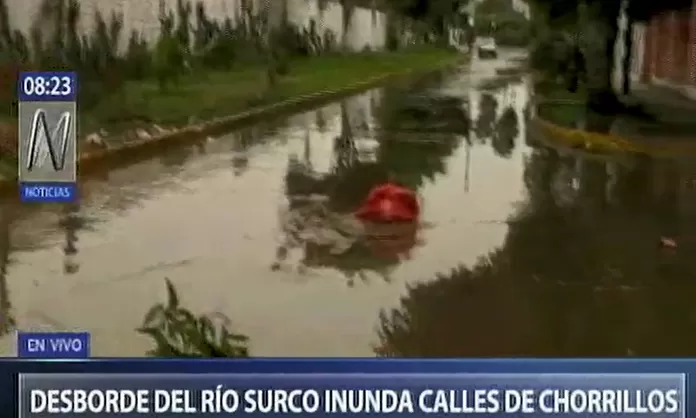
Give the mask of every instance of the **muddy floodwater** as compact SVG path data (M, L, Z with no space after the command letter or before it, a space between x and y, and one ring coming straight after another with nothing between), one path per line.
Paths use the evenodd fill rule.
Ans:
M504 53L499 60L474 61L457 72L374 90L315 110L171 150L157 158L121 168L82 184L85 196L78 206L25 208L9 202L2 207L0 304L3 354L15 355L14 330L89 330L94 356L143 356L151 342L134 331L150 306L165 299L164 277L178 287L184 304L197 313L221 313L232 319L234 329L249 336L253 356L480 356L513 355L564 356L696 355L694 258L696 193L689 176L690 159L654 160L647 156L602 157L550 148L527 128L532 91L527 76L508 70L518 65L515 53ZM418 190L424 217L417 231L406 231L399 243L364 242L355 247L296 215L306 200L317 199L338 215L353 211L370 186L389 177ZM664 235L679 241L678 249L664 249L659 243ZM289 239L292 227L303 230Z

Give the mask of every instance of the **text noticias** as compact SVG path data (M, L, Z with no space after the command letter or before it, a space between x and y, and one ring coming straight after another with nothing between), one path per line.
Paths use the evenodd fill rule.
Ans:
M541 413L551 414L566 413L572 414L675 413L682 409L679 390L565 389L552 388L540 389L514 389L438 390L434 389L418 390L364 389L359 390L341 389L314 390L310 389L228 389L218 386L210 389L200 390L179 389L171 390L146 390L75 390L71 389L53 390L30 390L30 412L60 414L97 413L293 413L425 413L448 414Z
M73 194L72 188L69 186L32 186L23 188L23 194L28 197L35 198L70 198Z

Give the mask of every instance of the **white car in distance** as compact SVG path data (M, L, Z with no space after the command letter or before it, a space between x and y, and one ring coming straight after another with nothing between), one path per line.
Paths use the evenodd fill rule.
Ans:
M477 49L479 58L484 59L496 59L498 55L496 42L493 37L481 37L477 39Z

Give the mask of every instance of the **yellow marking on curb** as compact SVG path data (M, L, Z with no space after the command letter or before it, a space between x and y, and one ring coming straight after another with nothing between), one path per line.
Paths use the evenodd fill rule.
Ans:
M659 141L659 138L644 138L637 140L632 140L619 135L585 131L557 125L547 120L537 117L534 122L551 136L551 140L555 142L562 142L571 145L582 145L589 148L599 149L603 148L615 151L641 153L649 155L669 155L680 150L688 150L693 147L696 152L696 137L692 143L680 143L676 144L672 142L654 143L648 143L648 141ZM541 100L534 100L535 104L581 105L582 101L571 99L547 99L541 98ZM673 141L670 137L665 141Z
M631 140L618 135L584 131L560 126L543 119L538 118L533 121L543 132L549 136L549 140L553 142L562 143L572 146L582 146L586 148L601 151L638 153L655 156L659 156L680 155L682 151L689 151L689 147L696 151L696 142L692 143L662 143L650 144Z

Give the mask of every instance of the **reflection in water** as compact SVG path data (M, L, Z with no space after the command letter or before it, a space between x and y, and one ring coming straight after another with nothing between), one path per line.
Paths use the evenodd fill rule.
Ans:
M369 134L370 122L362 118L350 123L346 103L341 103L341 132L334 140L333 168L330 174L307 173L312 169L305 164L299 164L293 156L286 177L286 193L305 195L312 193L328 194L333 208L339 211L353 211L371 187L389 178L412 189L417 189L423 185L425 180L433 180L437 174L446 173L444 159L451 155L459 144L458 136L468 131L468 121L460 99L449 97L428 97L425 103L420 96L409 96L409 91L387 89L376 111L376 123L379 127L377 136L378 146L373 159L370 155L361 153L356 142L356 134L364 135Z
M510 158L515 147L515 141L519 134L519 123L517 113L513 107L508 107L503 111L502 115L496 123L496 128L493 136L492 143L493 148L497 155L504 158Z
M462 267L447 274L440 274L432 281L418 284L408 289L401 303L401 307L382 314L378 331L379 343L375 351L378 355L390 357L420 357L501 356L522 355L529 350L528 345L538 344L539 340L531 331L535 327L533 308L527 300L516 293L517 287L511 277L502 273L501 266L489 262L480 262L473 270Z
M161 300L161 278L169 277L193 312L219 311L235 320L235 328L250 336L254 356L370 356L378 311L386 309L380 325L379 353L396 356L589 355L694 355L693 306L695 231L689 231L696 208L694 191L681 185L693 172L688 161L664 161L626 157L614 160L595 155L527 146L524 112L529 98L525 83L507 82L483 93L470 86L494 68L473 68L471 74L455 75L417 88L391 87L350 98L341 104L287 118L280 127L259 126L246 140L235 133L207 140L204 153L194 152L175 170L154 159L110 172L108 179L84 181L85 199L62 214L54 208L23 209L12 225L12 270L0 287L2 319L10 318L7 294L12 294L12 311L20 329L81 329L92 333L95 356L142 355L150 345L133 331L154 301ZM372 186L390 177L417 190L423 201L425 227L406 225L385 227L352 223L349 215ZM481 120L488 120L486 143L463 141ZM98 220L88 231L66 221L88 213ZM659 237L671 233L680 245L675 252L658 247ZM57 265L74 263L78 247L80 265L66 281ZM4 352L13 353L14 338L0 338ZM268 268L280 246L275 272ZM55 225L63 214L66 218L64 230ZM245 155L236 169L230 162ZM494 61L471 64L493 67ZM469 175L473 186L464 192Z
M183 146L181 147L177 147L168 152L164 154L159 158L162 164L167 167L172 168L181 169L187 160L191 157L194 150L194 146Z
M340 104L341 110L340 114L341 122L341 130L340 134L334 138L334 150L333 175L340 176L348 170L354 167L358 162L358 151L354 139L353 129L350 123L347 106L345 101Z
M316 112L315 126L319 132L325 132L327 127L327 124L325 116L323 109L318 109Z
M648 156L642 155L636 156L633 166L622 164L616 166L616 169L613 187L611 191L611 199L613 204L623 205L621 209L631 213L639 212L650 206L649 202L652 197L652 180L655 175L656 161Z
M65 244L63 248L64 256L63 266L64 266L64 274L76 274L79 270L79 264L77 260L78 249L77 246L78 239L77 235L77 231L85 226L84 220L80 215L80 207L79 203L65 205L65 215L61 222L61 226L65 231Z
M479 113L475 125L475 133L478 140L482 143L486 143L494 135L496 119L498 108L498 102L493 94L489 93L482 93L479 103Z
M242 176L247 169L249 164L249 157L248 150L254 141L254 136L251 129L246 129L239 132L238 138L234 142L234 148L233 146L234 153L232 159L232 165L235 176Z
M457 97L432 95L424 96L420 92L386 89L384 99L379 111L379 123L382 128L378 136L379 146L377 160L393 181L415 190L423 186L426 180L434 181L436 175L446 173L445 159L450 156L460 144L461 138L467 134L469 122L462 99ZM415 136L408 133L415 131L419 133Z
M430 282L414 286L403 299L400 308L384 313L381 318L379 354L388 356L437 357L516 355L527 356L683 356L696 354L696 308L691 300L696 284L693 268L676 267L657 246L657 235L665 229L662 219L680 220L675 186L680 183L673 162L660 162L660 172L649 172L656 166L642 161L617 171L620 192L613 206L605 201L607 176L606 162L595 160L582 166L579 186L583 191L571 205L559 204L569 199L560 196L568 192L554 186L554 180L568 162L554 150L541 148L533 151L525 166L525 180L528 196L524 206L508 221L509 229L504 244L473 267L461 267ZM636 178L662 180L650 202L644 199L645 190L634 190L642 198L636 199L629 187L636 187Z
M669 163L667 164L662 164L657 186L658 196L655 203L655 214L660 226L659 229L662 236L680 239L680 221L679 217L680 201L680 184L684 183L679 168L675 163Z
M510 158L517 144L517 140L525 137L524 141L528 142L529 138L521 132L526 129L522 122L529 119L529 108L527 101L529 80L524 77L516 77L511 79L499 79L482 85L490 84L483 90L473 90L469 93L470 107L470 118L474 120L473 133L478 143L486 144L490 140L493 150L498 157Z
M397 225L384 228L377 225L361 225L359 231L346 232L342 223L340 227L327 221L331 213L344 213L347 218L372 187L388 179L417 190L427 180L434 180L435 175L447 172L444 161L459 145L459 136L468 133L468 119L461 99L445 96L422 95L419 90L386 89L379 104L371 99L370 108L374 105L375 121L368 121L363 108L351 118L347 101L340 104L340 134L334 138L332 169L324 175L316 173L310 163L310 136L305 136L305 152L304 163L296 157L291 157L286 175L286 193L289 199L290 217L286 215L282 223L285 235L272 268L280 269L285 261L292 258L292 249L301 248L303 255L300 261L301 268L335 268L347 276L349 286L358 278L365 281L371 271L389 281L392 270L404 259L410 258L412 249L419 244L417 225ZM373 123L379 127L377 138L378 146L373 159L359 151L356 134L369 137ZM317 210L316 199L309 195L327 195L327 205ZM433 133L437 138L428 137Z

